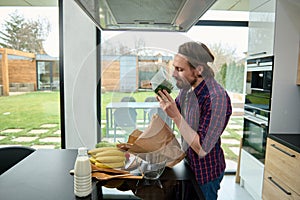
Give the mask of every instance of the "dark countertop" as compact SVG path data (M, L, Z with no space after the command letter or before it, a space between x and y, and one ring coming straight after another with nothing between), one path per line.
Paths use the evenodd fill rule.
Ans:
M300 133L298 134L274 134L270 133L268 137L282 144L299 153L300 153Z
M37 199L50 200L57 199L61 200L76 199L73 190L73 177L68 173L73 168L77 153L77 150L66 149L60 150L49 150L37 150L11 168L0 176L0 199L13 200L29 199L33 200ZM146 197L142 199L175 199L166 197L166 191L170 194L180 197L178 199L185 199L191 192L198 197L195 199L202 199L202 193L196 182L193 174L188 166L182 161L172 168L166 169L160 179L163 189L155 188L155 192L153 192L153 188L139 184L137 188L137 182L128 181L126 191L121 191L114 188L104 188L101 183L96 180L93 180L93 191L91 195L83 199L111 199L112 197L115 199L124 199L124 194L127 199L140 199L140 196Z

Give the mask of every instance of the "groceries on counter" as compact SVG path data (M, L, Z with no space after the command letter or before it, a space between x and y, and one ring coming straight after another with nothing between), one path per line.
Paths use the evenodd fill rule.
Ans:
M89 150L88 153L91 157L90 158L90 162L100 168L121 168L125 166L126 156L127 153L118 149L115 145L114 147L110 146L112 147L101 147Z

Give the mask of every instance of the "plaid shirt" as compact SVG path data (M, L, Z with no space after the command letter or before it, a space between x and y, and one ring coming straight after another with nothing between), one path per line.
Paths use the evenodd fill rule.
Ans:
M203 149L207 154L205 157L201 158L193 151L190 146L187 150L187 159L192 169L199 184L204 184L217 178L224 172L226 165L223 151L221 147L221 141L220 137L224 130L229 120L232 110L230 98L227 93L215 80L211 78L201 82L194 90L181 90L176 100L177 105L188 124L197 132L200 137L200 143Z

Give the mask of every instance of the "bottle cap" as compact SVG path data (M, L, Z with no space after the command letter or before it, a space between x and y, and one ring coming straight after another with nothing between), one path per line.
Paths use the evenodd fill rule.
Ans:
M86 154L87 150L87 148L85 147L81 147L79 148L78 149L78 153L79 155L83 155Z

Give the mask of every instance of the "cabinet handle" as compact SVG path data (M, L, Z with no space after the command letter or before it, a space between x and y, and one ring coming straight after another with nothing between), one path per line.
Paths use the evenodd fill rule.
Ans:
M287 155L291 157L296 157L296 155L292 154L289 153L278 147L274 144L271 144L271 146L282 152Z
M258 53L253 53L248 56L255 56L267 54L267 52L260 52Z
M291 195L293 193L286 191L288 190L286 190L280 185L271 178L273 177L268 177L269 180L280 189L285 193L288 195Z

